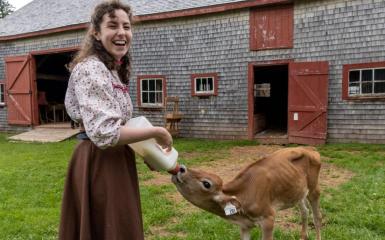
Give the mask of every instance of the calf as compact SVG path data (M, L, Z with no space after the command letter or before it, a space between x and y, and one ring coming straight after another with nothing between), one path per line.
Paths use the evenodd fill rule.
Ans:
M281 149L268 156L249 165L236 175L234 179L224 185L221 178L214 174L182 167L178 173L172 177L172 181L176 186L179 192L189 201L196 206L219 216L235 224L239 225L241 233L241 240L250 240L250 230L258 224L262 228L262 240L272 240L275 214L277 210L286 209L298 204L301 212L302 224L301 239L307 239L307 225L308 210L306 206L306 199L308 199L312 208L317 240L321 240L320 230L321 226L321 216L319 206L320 190L318 181L321 164L319 153L313 149L302 147Z

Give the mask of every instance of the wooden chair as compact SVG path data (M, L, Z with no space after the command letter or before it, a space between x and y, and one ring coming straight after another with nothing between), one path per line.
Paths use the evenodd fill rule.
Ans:
M164 127L169 131L172 136L178 136L179 132L179 122L180 122L182 118L182 114L179 110L179 97L175 96L169 96L165 98L164 119L165 125Z

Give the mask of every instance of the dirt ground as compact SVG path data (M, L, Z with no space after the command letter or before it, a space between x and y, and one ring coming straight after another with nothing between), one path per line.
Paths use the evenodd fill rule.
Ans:
M224 183L230 180L242 169L249 164L283 147L282 146L274 145L260 145L256 146L236 147L229 150L230 154L225 158L214 161L197 166L193 166L194 169L201 169L210 172L214 172L223 179ZM341 184L350 180L353 176L352 172L339 168L323 161L320 174L320 179L321 193L322 195L322 189L329 188L335 188ZM296 209L286 209L278 212L276 219L276 226L282 229L299 230L300 228L299 224L293 222L293 219L300 216ZM143 184L158 185L171 184L170 176L167 174L155 173L155 178L148 180ZM198 211L198 208L189 203L176 191L168 197L176 202L186 201L184 212L189 212ZM195 156L195 154L190 153L180 156L187 161ZM151 229L155 232L161 233L162 229ZM326 159L321 157L321 161Z

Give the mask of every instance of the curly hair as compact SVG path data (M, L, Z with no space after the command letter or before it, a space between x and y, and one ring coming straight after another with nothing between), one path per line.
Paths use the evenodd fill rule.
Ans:
M111 18L115 16L115 11L120 9L126 12L131 23L132 23L133 15L132 10L130 6L121 2L118 0L111 0L100 3L96 6L91 17L91 21L89 26L85 37L82 43L81 48L77 53L74 58L69 64L69 70L72 71L76 64L82 61L86 58L92 55L96 55L106 66L110 70L117 68L119 77L123 83L128 84L131 71L131 55L129 51L123 56L119 65L118 66L114 58L104 47L101 42L96 40L94 36L94 32L100 32L100 27L103 20L103 16L108 13Z

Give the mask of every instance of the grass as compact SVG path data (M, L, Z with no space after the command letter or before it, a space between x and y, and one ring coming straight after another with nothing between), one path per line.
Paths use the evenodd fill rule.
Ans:
M30 143L14 143L6 141L6 135L0 133L0 239L4 240L49 239L56 239L60 209L60 204L67 165L76 141L70 140L59 143L46 144ZM329 144L318 148L322 156L330 163L349 170L355 174L351 180L335 189L325 189L321 199L322 212L324 216L324 226L322 230L323 239L383 240L385 235L385 145L347 144ZM142 184L145 180L153 178L154 174L138 158L137 162L141 186L142 207L146 239L152 239L161 240L165 239L178 240L182 239L197 240L228 240L239 239L239 233L238 228L213 215L200 210L194 211L185 211L187 203L183 201L177 203L168 197L176 191L172 184L157 186ZM175 148L181 153L191 153L192 158L179 160L189 166L199 165L209 161L213 161L219 156L225 157L227 149L237 146L256 145L253 141L219 141L188 139L175 139ZM299 239L299 231L291 231L283 229L276 229L274 235L276 239ZM252 231L252 239L259 239L261 233L257 229ZM311 231L311 239L314 239L314 231Z

